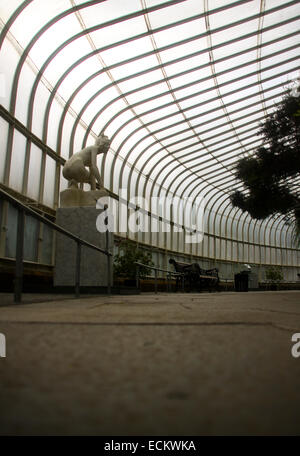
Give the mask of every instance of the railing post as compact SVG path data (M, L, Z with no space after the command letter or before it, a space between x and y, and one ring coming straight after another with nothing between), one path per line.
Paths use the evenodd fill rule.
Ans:
M14 295L14 299L15 303L20 303L22 298L23 274L23 259L24 241L24 237L25 215L24 210L18 208L17 234L16 245L16 259L15 272Z
M80 274L81 256L81 243L78 241L76 241L77 245L76 255L76 259L75 286L75 292L76 298L79 298L80 296Z
M111 256L109 255L107 255L107 294L110 295L111 293ZM109 231L107 228L106 233L106 251L109 252Z
M157 287L158 289L157 284L157 278L158 272L156 268L155 271L155 294L157 294Z

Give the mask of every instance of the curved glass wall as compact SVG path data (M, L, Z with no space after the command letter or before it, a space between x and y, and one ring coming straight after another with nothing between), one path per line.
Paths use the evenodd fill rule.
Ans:
M269 264L283 265L286 280L296 280L300 254L293 242L293 225L288 225L281 215L258 222L230 205L229 194L242 186L234 177L234 166L239 157L252 155L262 140L258 135L259 124L281 98L285 90L297 83L299 63L299 1L263 0L221 1L211 0L95 0L91 1L69 0L0 1L1 49L0 95L1 99L0 178L3 186L17 192L45 212L54 215L59 203L59 193L68 186L61 173L62 165L73 153L94 142L101 131L112 139L110 151L97 161L106 186L117 205L121 188L123 198L142 208L145 226L158 228L126 233L120 225L122 220L117 217L117 234L129 236L152 250L155 263L163 265L170 254L178 258L201 258L204 265L222 264L224 278L228 277L244 263L253 264L260 268ZM170 198L197 201L200 197L203 205L204 235L202 243L185 243L184 233L189 228L181 218L181 207L167 207ZM1 257L11 256L14 234L8 227L13 226L14 214L6 207L2 207ZM29 255L31 261L53 261L49 249L49 235L42 235L33 224L28 238L36 236L42 245ZM157 206L153 197L163 198L165 207ZM299 187L299 181L294 181L295 192Z

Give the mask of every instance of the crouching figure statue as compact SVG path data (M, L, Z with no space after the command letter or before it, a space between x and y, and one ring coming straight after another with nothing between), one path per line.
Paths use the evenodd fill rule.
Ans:
M78 188L79 183L82 190L84 183L89 183L91 187L91 190L96 190L96 181L103 190L103 180L100 175L97 165L97 155L107 153L111 142L108 137L102 134L97 138L94 146L89 146L74 154L65 164L62 171L63 175L69 182L69 187L74 188Z

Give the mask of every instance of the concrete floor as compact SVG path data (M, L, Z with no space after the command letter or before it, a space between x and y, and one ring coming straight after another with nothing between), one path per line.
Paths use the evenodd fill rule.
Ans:
M104 296L52 301L14 306L0 306L0 332L6 336L7 358L0 358L0 435L172 435L292 435L300 435L300 359L291 356L292 335L300 331L300 291L286 292L213 293L189 294L144 294L137 296ZM3 294L0 298L5 305L11 298ZM25 296L25 301L29 302L33 297Z

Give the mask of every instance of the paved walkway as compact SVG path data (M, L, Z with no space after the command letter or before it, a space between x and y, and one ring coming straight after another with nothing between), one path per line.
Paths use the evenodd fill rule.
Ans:
M300 291L284 292L215 293L187 294L145 294L134 296L91 297L0 307L0 332L6 336L7 358L0 358L0 434L35 435L217 435L262 434L289 435L300 434L300 358L292 358L292 335L300 332ZM0 296L5 304L5 295ZM30 301L30 296L25 297L25 301Z

